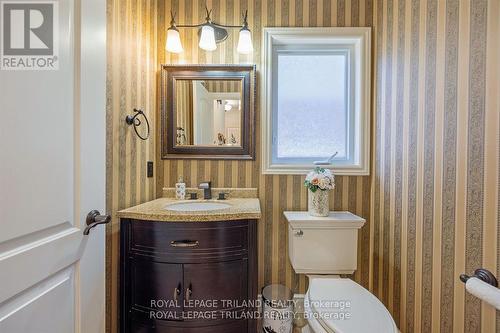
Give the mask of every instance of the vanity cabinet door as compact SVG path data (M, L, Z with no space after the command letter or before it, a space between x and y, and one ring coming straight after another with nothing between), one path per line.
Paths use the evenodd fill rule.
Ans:
M183 268L181 264L175 264L161 263L137 259L131 260L131 306L135 316L145 319L176 320L182 320L183 296Z
M255 310L247 304L248 299L254 301L257 295L256 284L257 279L256 260L256 222L246 220L219 222L157 222L122 219L121 230L121 326L120 331L124 333L253 333L257 332L255 320L248 319L243 312ZM161 314L163 318L156 317L151 314ZM207 313L214 311L215 315L209 314L207 319ZM182 246L193 244L197 246ZM222 310L226 316L221 315Z
M212 311L226 310L235 315L244 308L244 303L248 298L248 287L247 260L225 261L224 262L200 264L184 264L184 285L185 291L184 314L185 320L190 320L189 316L189 312Z

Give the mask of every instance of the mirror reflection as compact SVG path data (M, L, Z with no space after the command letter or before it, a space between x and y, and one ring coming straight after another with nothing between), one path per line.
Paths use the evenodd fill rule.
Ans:
M218 147L241 146L241 127L243 122L242 115L242 81L222 79L210 80L183 80L175 79L175 86L176 146L209 146Z

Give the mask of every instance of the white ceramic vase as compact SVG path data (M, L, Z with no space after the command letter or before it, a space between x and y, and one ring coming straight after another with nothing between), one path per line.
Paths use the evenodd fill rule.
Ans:
M314 192L308 189L308 211L309 215L314 216L319 216L323 217L329 215L329 192L331 191L325 190L318 190Z

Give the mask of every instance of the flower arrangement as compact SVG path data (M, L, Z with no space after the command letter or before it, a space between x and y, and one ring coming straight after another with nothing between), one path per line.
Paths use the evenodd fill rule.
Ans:
M315 169L307 174L304 184L310 191L314 193L318 190L324 191L331 190L335 187L334 176L329 169L325 169L320 167L316 167Z

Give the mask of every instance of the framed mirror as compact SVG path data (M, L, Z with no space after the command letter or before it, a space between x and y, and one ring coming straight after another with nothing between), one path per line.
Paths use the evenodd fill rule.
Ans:
M254 159L255 143L255 65L163 65L161 72L161 149L162 159Z

